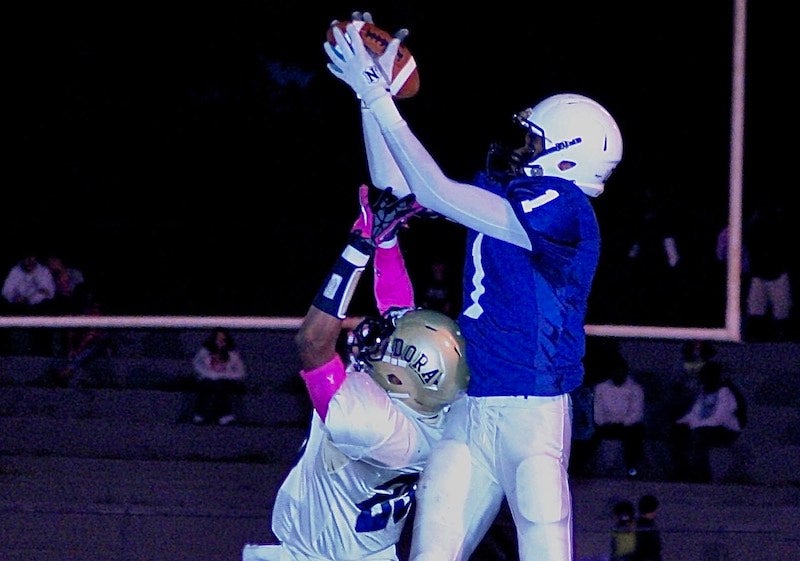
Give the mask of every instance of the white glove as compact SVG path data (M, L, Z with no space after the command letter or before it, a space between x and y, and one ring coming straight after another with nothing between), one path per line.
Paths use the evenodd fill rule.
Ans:
M394 34L393 38L387 46L383 54L378 57L373 59L377 64L384 77L391 95L395 95L405 83L407 76L401 73L393 79L392 78L396 56L402 42L409 34L408 28L401 28ZM374 25L374 21L370 12L352 12L351 21L362 21ZM415 65L412 57L408 64Z
M332 30L336 45L332 45L327 41L322 45L331 62L326 65L332 74L349 85L360 99L367 105L384 95L389 95L387 82L382 71L376 62L366 50L358 30L353 23L348 23L345 36L338 26L333 25ZM393 51L396 52L396 46Z

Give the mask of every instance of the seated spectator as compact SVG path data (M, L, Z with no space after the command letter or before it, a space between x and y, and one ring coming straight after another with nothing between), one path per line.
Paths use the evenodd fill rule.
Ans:
M83 295L85 286L83 272L73 267L68 267L60 257L52 255L45 260L46 265L52 274L55 285L55 295L49 307L48 313L55 315L81 315L88 304ZM53 353L57 356L63 356L69 353L69 343L66 339L71 335L69 330L56 329L52 330L53 338Z
M35 254L29 253L10 269L5 279L2 290L2 295L10 306L12 311L20 315L28 315L37 313L42 309L42 305L53 299L56 291L55 283L52 274L48 268L40 262Z
M736 441L743 428L737 411L740 407L735 391L723 380L721 364L715 361L709 361L699 371L700 390L692 407L687 414L676 420L673 430L673 455L676 479L684 481L701 482L711 482L712 476L709 461L709 452L712 447L728 447Z
M614 519L614 525L611 532L610 552L609 561L635 561L637 537L636 532L636 521L634 505L630 500L620 500L614 504L612 511Z
M70 329L67 333L66 339L67 343L67 364L56 373L55 380L57 386L66 387L77 381L76 374L79 370L86 367L97 358L111 356L113 349L112 339L108 331L97 327L90 327L79 329ZM101 305L95 302L88 305L84 311L84 315L95 316L102 315Z
M193 422L199 424L214 422L220 425L227 425L235 421L234 399L244 391L245 366L230 332L223 328L215 328L202 344L193 359L193 367L196 374L196 398Z
M691 340L684 342L681 348L681 361L682 371L688 375L695 376L708 361L713 359L717 353L715 347L710 341L702 340Z
M587 337L584 359L585 372L583 383L570 393L573 404L572 427L572 440L569 464L568 468L570 475L579 476L593 476L594 461L597 451L597 441L595 437L594 404L596 383L604 381L610 376L611 365L620 359L620 349L617 341L609 338Z
M593 409L595 427L594 438L598 443L603 440L616 440L621 441L626 472L628 476L634 477L638 475L643 455L644 425L644 391L642 386L630 376L627 361L620 356L610 364L610 378L595 385Z
M660 503L656 496L650 494L646 494L641 496L638 502L638 515L636 523L636 561L662 561L662 543L660 531L656 522L656 518Z
M4 315L26 316L35 315L43 315L49 313L51 304L56 292L55 284L52 274L48 268L40 262L35 254L31 252L25 254L20 261L11 267L4 281L2 288L2 294L4 301ZM43 329L32 329L29 333L28 341L10 351L20 354L31 354L43 356L52 356L53 352L50 331Z
M667 403L667 412L670 423L685 415L693 405L700 389L698 373L705 364L716 356L717 352L711 341L695 339L685 341L681 347L680 368L675 381L671 386Z
M67 266L61 257L50 255L45 262L52 275L55 285L55 292L52 310L56 315L76 315L81 313L83 309L88 303L82 297L85 281L83 273L77 268Z

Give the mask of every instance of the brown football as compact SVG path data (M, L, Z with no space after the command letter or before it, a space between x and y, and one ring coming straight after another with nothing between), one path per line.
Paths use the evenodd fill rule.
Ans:
M420 86L419 76L415 60L406 46L401 44L398 50L393 66L391 87L393 96L398 99L409 98L417 94ZM393 38L391 34L370 23L362 21L354 21L367 51L375 57L382 55ZM329 27L326 33L327 40L332 45L336 44L332 31ZM351 21L340 21L335 24L344 32L347 25Z

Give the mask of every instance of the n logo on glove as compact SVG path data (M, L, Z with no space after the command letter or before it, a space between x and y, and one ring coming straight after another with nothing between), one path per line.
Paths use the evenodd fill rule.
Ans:
M364 78L368 84L373 84L383 79L382 75L380 71L377 66L371 66L364 69L363 74Z

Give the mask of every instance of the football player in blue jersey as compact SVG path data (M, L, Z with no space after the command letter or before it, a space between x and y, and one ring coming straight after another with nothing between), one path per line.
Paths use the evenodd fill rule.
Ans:
M242 551L242 561L398 561L396 547L414 501L416 483L433 445L443 435L443 420L451 402L465 390L468 378L463 338L455 321L441 313L414 307L413 292L395 231L420 209L410 195L398 200L387 190L370 206L367 186L360 187L361 212L346 247L320 289L300 327L296 339L304 381L314 409L310 431L299 458L278 490L272 514L272 530L279 544L246 544ZM372 259L376 305L382 316L365 319L352 329L347 366L335 347L345 325L347 309L360 276Z
M468 559L494 520L505 496L513 516L521 561L566 561L573 560L571 499L567 473L571 439L571 404L569 393L582 383L585 345L584 319L600 249L600 231L590 199L603 193L605 182L622 158L622 137L613 116L595 100L573 93L553 95L512 116L519 127L519 149L492 148L490 162L504 156L507 163L499 172L483 170L471 184L449 179L400 114L387 85L394 77L386 72L406 31L399 32L381 57L370 56L353 24L344 30L332 27L335 44L325 43L331 73L349 85L360 99L363 131L371 178L378 188L393 185L397 194L413 193L420 204L468 228L463 288L463 306L458 322L467 341L467 360L471 374L466 398L455 401L447 417L444 436L435 447L420 482L411 549L412 561L451 561Z

